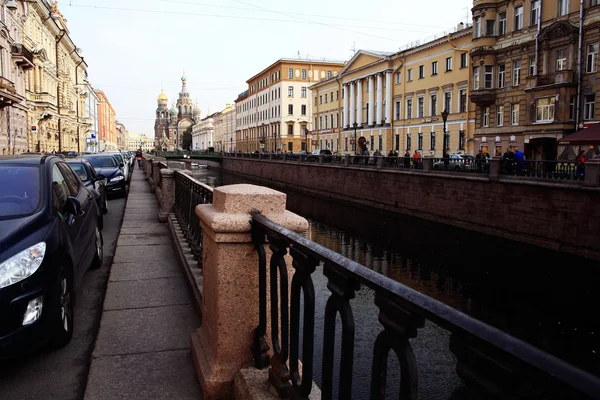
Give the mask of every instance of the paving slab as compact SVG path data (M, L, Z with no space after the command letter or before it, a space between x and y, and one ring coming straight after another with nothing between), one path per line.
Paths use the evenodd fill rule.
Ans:
M121 233L118 242L118 246L129 246L152 245L158 245L170 243L171 241L170 237L165 235L164 233L152 233L130 234L125 234Z
M117 247L113 261L114 263L135 262L140 264L144 264L148 262L161 261L164 263L177 263L172 244L168 242L167 244L134 246L125 246Z
M193 306L188 304L153 308L144 308L124 310L104 311L100 330L93 356L97 357L130 354L156 352L174 350L189 349L189 337L200 325Z
M120 235L125 235L150 234L156 234L169 235L168 227L163 223L159 223L155 224L147 224L143 226L133 227L122 227L121 232L120 230Z
M155 211L150 211L146 213L136 214L134 214L126 213L123 221L126 222L137 221L143 221L143 223L148 223L159 222L158 219L157 210L153 210Z
M106 294L106 299L104 305L104 310L116 310L166 306L191 304L185 280L181 275L175 277L131 281L111 282Z
M125 211L127 216L132 216L136 218L140 215L146 215L150 216L155 219L157 219L157 215L158 207L152 206L148 207L132 208L127 208Z
M95 360L92 365L85 400L130 399L198 400L202 398L202 394L194 373L192 357L189 350L181 350L156 353L106 357Z
M166 263L160 260L148 261L144 263L134 262L136 263L119 263L113 264L111 271L110 280L112 282L136 280L146 280L160 278L181 276L182 274L181 268L177 262L171 263Z

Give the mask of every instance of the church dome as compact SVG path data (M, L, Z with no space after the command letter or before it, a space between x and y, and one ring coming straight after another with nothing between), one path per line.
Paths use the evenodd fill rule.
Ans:
M164 92L165 91L161 91L160 95L158 96L157 101L163 103L161 102L166 102L168 101L168 97L167 96Z
M199 115L201 114L201 110L199 106L197 105L199 104L196 104L193 109L193 115Z
M170 111L171 115L175 115L178 114L179 110L174 106L173 106Z

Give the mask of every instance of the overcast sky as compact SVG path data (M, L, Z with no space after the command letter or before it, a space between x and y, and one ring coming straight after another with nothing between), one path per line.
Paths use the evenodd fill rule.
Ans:
M419 1L397 0L309 0L288 2L271 0L97 0L59 0L59 8L67 20L72 39L83 51L83 55L89 66L89 79L94 86L105 91L117 113L117 117L131 132L153 134L156 99L163 86L171 104L178 96L183 70L187 73L189 93L198 100L204 116L209 108L212 113L221 110L246 88L246 80L281 57L305 57L333 60L348 60L353 55L352 48L388 51L395 51L411 42L428 38L454 28L459 22L470 22L471 0L423 0Z

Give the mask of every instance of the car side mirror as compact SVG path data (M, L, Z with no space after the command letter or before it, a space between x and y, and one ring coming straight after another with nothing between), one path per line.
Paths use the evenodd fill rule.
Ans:
M68 215L73 216L78 216L83 214L80 202L75 198L73 197L69 197L66 202L64 206L64 210Z
M101 181L106 179L106 177L105 176L101 174L97 174L96 177L96 181Z
M120 163L119 166L120 168L124 168L124 164L122 163Z

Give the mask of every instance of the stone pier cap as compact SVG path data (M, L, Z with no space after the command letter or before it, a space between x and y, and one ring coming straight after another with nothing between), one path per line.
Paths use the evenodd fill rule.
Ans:
M287 194L266 187L249 184L236 184L214 188L213 196L213 204L201 204L196 207L196 213L200 220L204 230L214 234L223 233L233 233L248 234L248 237L240 238L242 242L250 241L250 235L251 227L250 222L252 214L257 212L279 225L296 232L305 232L308 228L308 223L306 219L286 210Z

